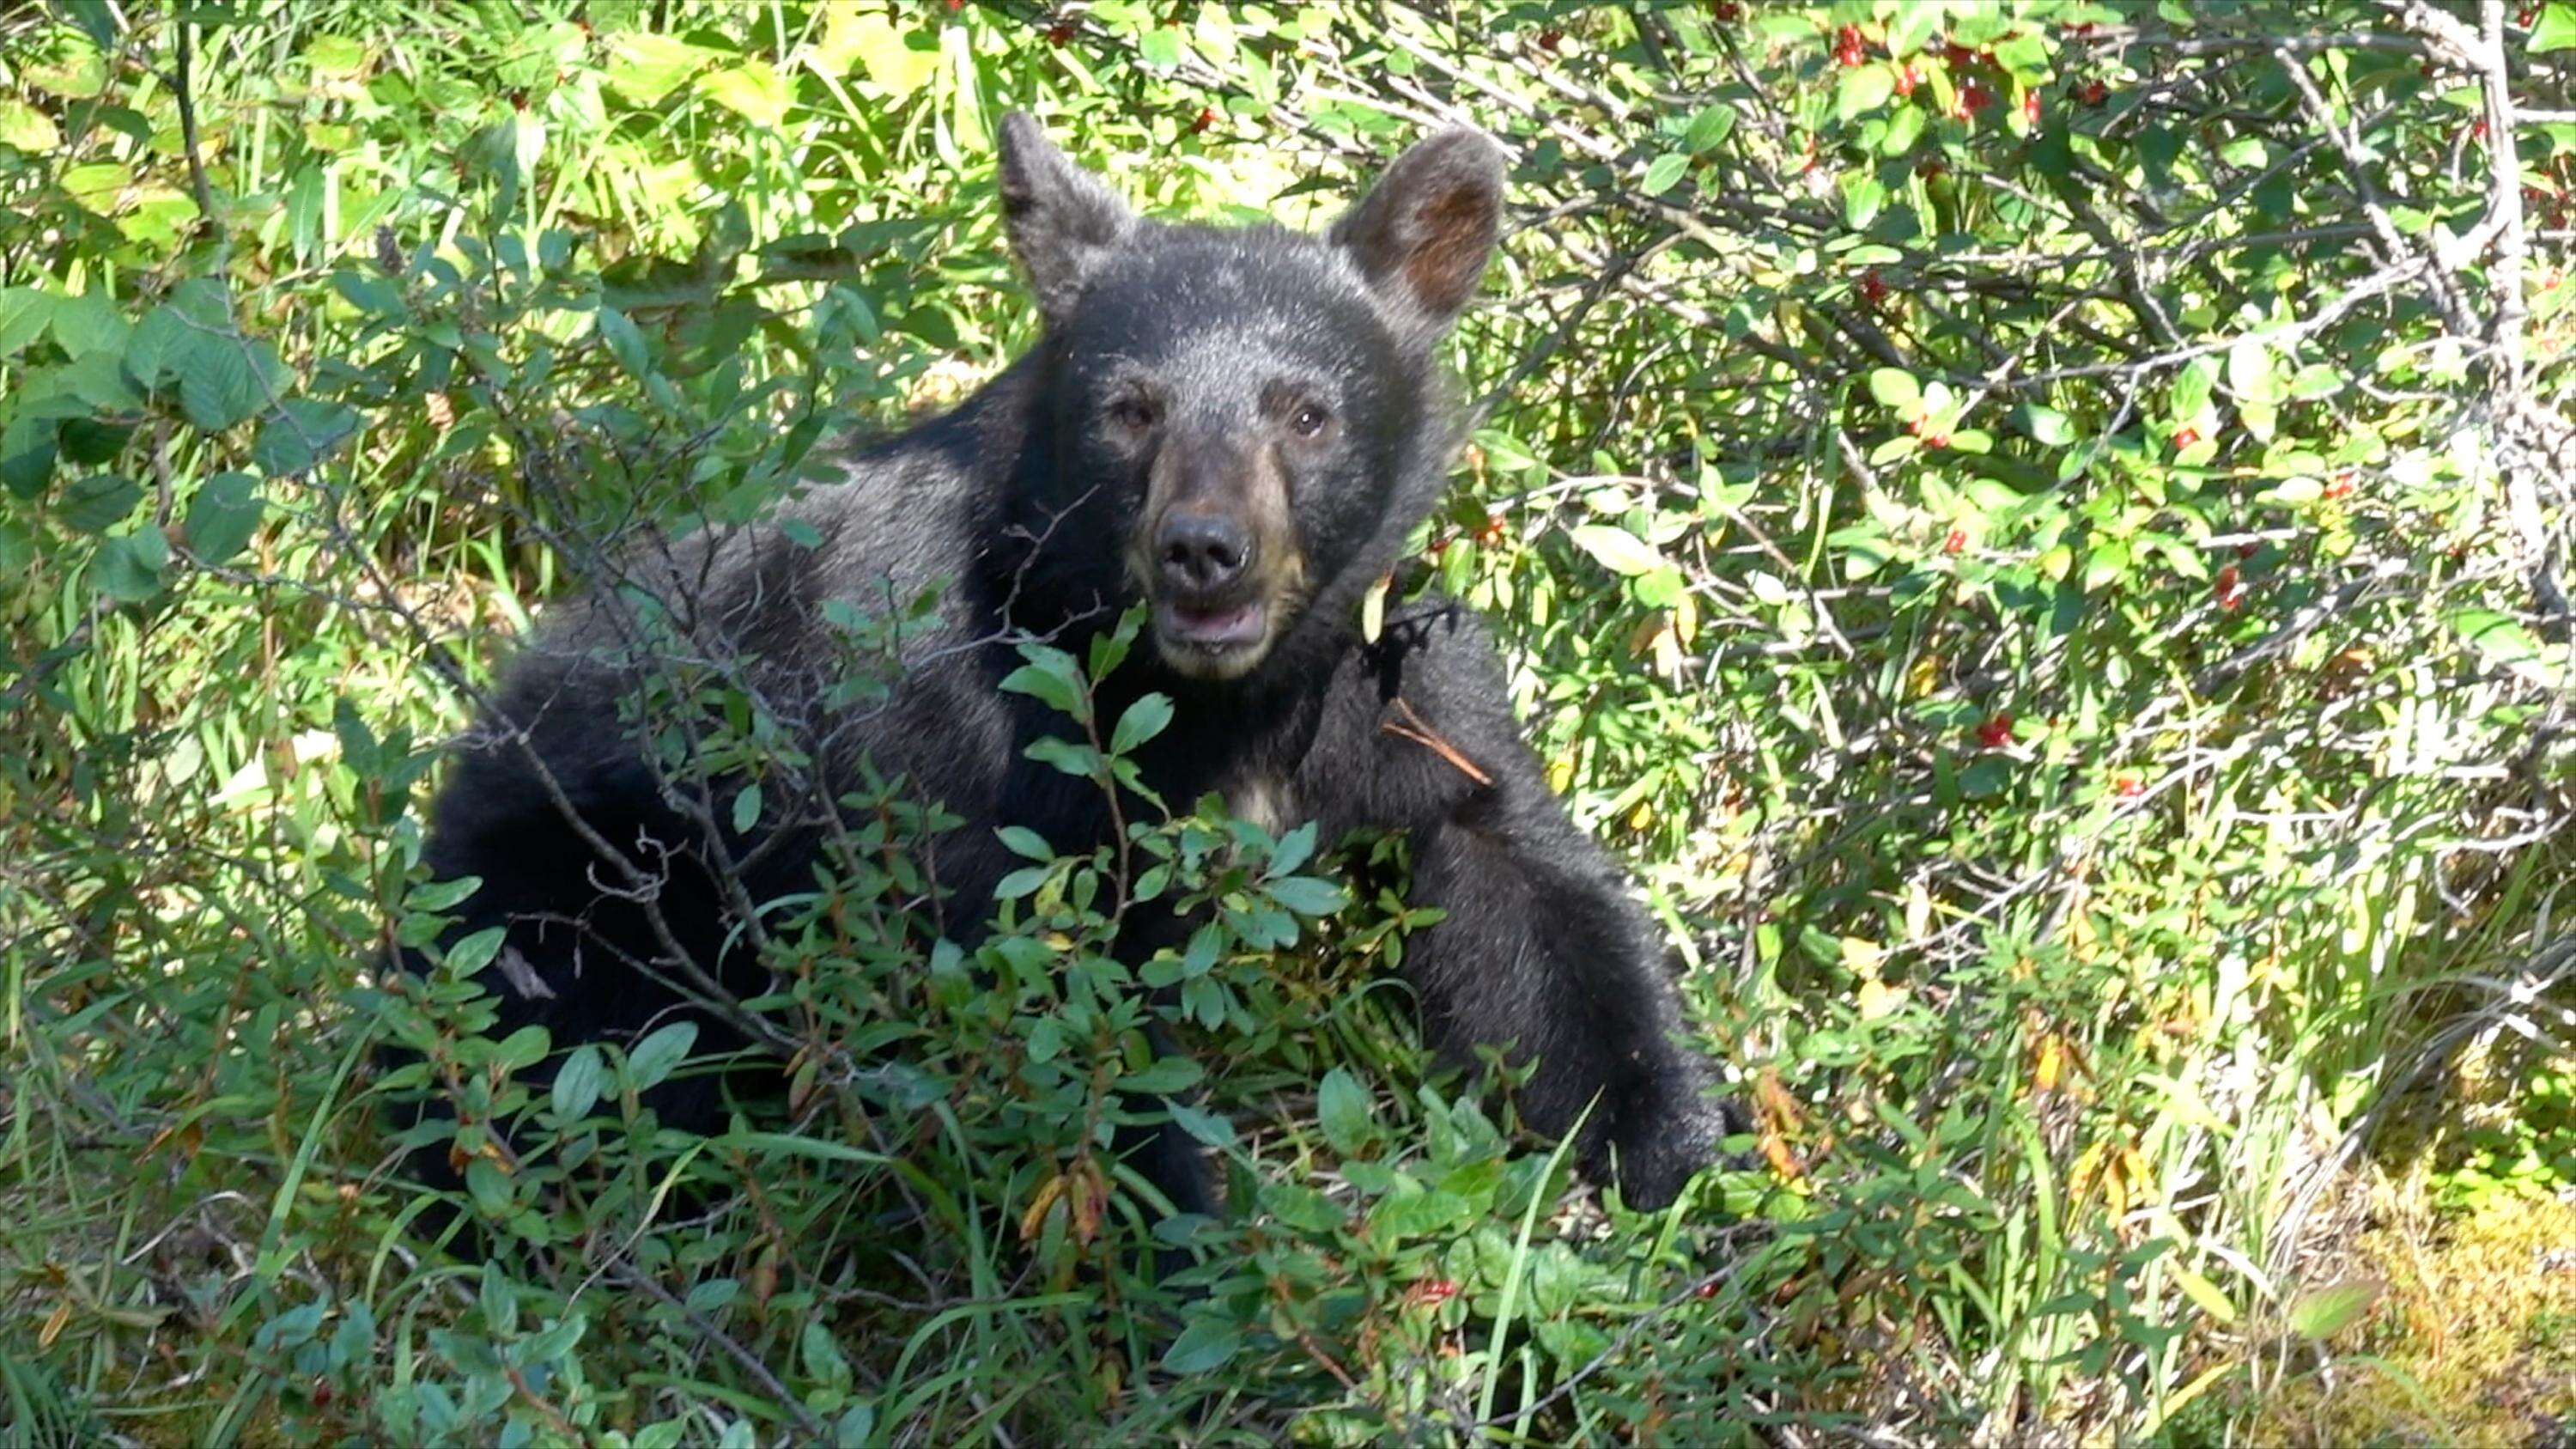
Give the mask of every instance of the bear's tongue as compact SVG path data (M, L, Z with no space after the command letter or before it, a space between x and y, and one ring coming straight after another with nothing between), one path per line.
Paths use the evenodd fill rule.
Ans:
M1256 642L1261 635L1262 609L1258 602L1225 607L1199 607L1175 602L1168 607L1172 633L1189 642L1210 645L1224 645Z

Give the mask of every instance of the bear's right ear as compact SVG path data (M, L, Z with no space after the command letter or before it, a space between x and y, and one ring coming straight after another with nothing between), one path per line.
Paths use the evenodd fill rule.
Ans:
M1400 156L1368 194L1330 228L1329 239L1348 250L1373 288L1411 317L1416 328L1435 338L1446 331L1474 295L1498 236L1505 157L1495 142L1479 131L1458 127L1419 142Z
M1006 115L1000 133L998 179L1006 233L1045 318L1051 325L1069 316L1089 273L1103 255L1125 241L1136 225L1135 215L1107 186L1075 165L1047 140L1035 120L1023 111Z

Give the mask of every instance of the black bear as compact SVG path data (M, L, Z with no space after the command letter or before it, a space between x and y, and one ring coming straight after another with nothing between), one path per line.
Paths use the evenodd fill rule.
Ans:
M902 778L965 822L936 840L935 883L951 937L972 937L1014 859L996 830L1023 826L1062 849L1090 848L1112 830L1106 794L1023 754L1063 722L1037 702L996 688L1032 634L1072 647L1141 602L1149 638L1103 690L1168 695L1175 717L1137 756L1145 780L1167 802L1220 796L1275 829L1311 819L1328 842L1365 828L1409 836L1414 901L1446 909L1406 952L1429 1038L1454 1061L1489 1043L1537 1063L1521 1104L1534 1126L1562 1134L1580 1121L1579 1162L1638 1206L1665 1205L1713 1155L1722 1129L1707 1067L1675 1040L1682 1025L1659 937L1604 854L1560 809L1515 724L1496 651L1471 611L1436 598L1397 608L1364 638L1361 602L1436 503L1460 430L1436 350L1478 286L1496 239L1504 171L1494 143L1465 129L1421 141L1324 235L1147 222L1013 114L1000 132L999 188L1008 237L1043 315L1041 342L953 411L860 451L761 524L669 539L622 583L554 609L509 667L434 806L426 858L437 878L481 877L449 938L502 926L500 1031L542 1023L556 1046L627 1035L670 1015L688 983L761 991L745 921L775 897L811 887L816 833L779 826L737 831L673 781L635 723L653 649L711 664L799 729L819 779ZM938 605L897 633L905 670L890 697L855 704L814 679L828 617L945 588ZM1171 1129L1125 1145L1182 1210L1209 1210L1197 1151ZM711 1126L718 1103L712 1088L663 1098L663 1119Z

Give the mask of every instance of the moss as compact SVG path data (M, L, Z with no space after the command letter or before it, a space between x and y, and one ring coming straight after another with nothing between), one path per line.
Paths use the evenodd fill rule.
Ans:
M2533 1193L2489 1195L2464 1214L2434 1223L2399 1221L2371 1230L2357 1247L2386 1287L2374 1314L2348 1338L2325 1345L2326 1367L2298 1366L2258 1415L2251 1442L2326 1445L2537 1445L2565 1443L2576 1418L2576 1204Z

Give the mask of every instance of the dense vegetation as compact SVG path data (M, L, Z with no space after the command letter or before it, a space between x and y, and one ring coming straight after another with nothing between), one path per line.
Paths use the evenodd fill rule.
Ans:
M0 1020L0 1439L1022 1443L1112 1438L1581 1441L2525 1439L2576 1408L2576 959L2556 896L2567 862L2575 5L1946 3L1256 6L323 0L154 7L67 0L0 19ZM1480 421L1449 506L1396 588L1444 583L1495 617L1553 782L1637 870L1688 969L1688 996L1759 1124L1737 1169L1663 1216L1631 1215L1419 1059L1388 963L1409 931L1396 848L1268 836L1174 802L1121 852L1064 859L1033 838L996 934L970 956L942 943L909 852L926 819L895 783L865 802L874 854L772 913L773 1024L797 1112L696 1139L639 1120L634 1092L693 1063L688 1030L575 1054L545 1092L516 1080L555 1044L479 1034L495 943L468 941L424 987L372 979L387 932L423 941L459 896L416 870L420 804L503 639L643 529L752 517L835 435L955 398L1032 336L990 201L993 126L1021 106L1151 211L1313 224L1421 129L1465 118L1510 147L1514 230L1454 353ZM1212 925L1141 975L1175 994L1208 1094L1185 1124L1229 1161L1233 1218L1170 1230L1201 1262L1179 1293L1138 1282L1139 1189L1095 1145L1113 1090L1188 1080L1138 1048L1130 973L1103 954L1109 901L1149 889L1208 898ZM393 1091L449 1095L489 1266L443 1254L398 1161ZM1067 706L1065 768L1105 776L1147 720L1088 720L1089 660L1033 649L1024 685ZM718 709L717 766L776 763L758 711ZM535 1150L506 1172L480 1124L515 1119Z

